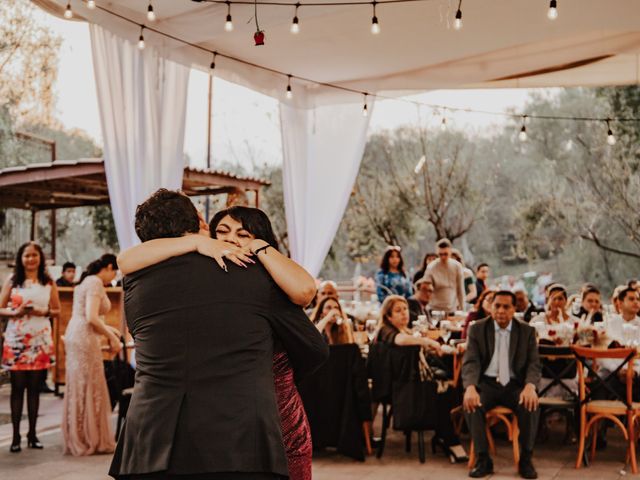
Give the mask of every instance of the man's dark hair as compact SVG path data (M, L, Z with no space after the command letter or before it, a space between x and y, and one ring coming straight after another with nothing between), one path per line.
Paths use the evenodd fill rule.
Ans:
M452 246L452 244L450 240L446 238L444 238L439 240L438 240L436 244L437 248L451 248Z
M65 262L62 267L62 270L63 272L69 269L76 269L76 265L72 262Z
M490 266L486 263L480 263L480 264L476 266L476 272L478 272L481 268L485 267L489 267Z
M582 287L581 292L581 297L583 301L587 296L588 295L594 293L600 295L601 293L600 291L595 285L591 284L586 284Z
M180 191L173 191L162 188L151 195L148 199L137 207L135 217L135 229L138 236L143 242L157 238L171 238L179 237L187 233L198 233L200 225L197 210L189 198Z
M514 307L516 304L516 296L512 291L508 290L500 290L494 293L494 302L497 297L502 296L507 296L511 298L512 304Z
M633 288L626 287L621 290L620 291L617 296L618 301L623 302L628 294L630 292L634 294L638 295L638 292Z

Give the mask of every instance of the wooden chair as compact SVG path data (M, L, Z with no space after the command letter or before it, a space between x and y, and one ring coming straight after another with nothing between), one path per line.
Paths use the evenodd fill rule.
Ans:
M574 346L572 348L577 361L579 378L580 426L579 446L575 469L581 468L584 460L586 438L592 430L590 461L595 458L597 432L600 421L607 419L620 428L627 442L627 458L630 462L633 474L637 474L635 422L640 414L640 403L634 403L632 399L633 375L633 366L637 352L634 348L596 349ZM596 374L594 367L598 360L613 359L621 360L620 365L605 378L601 378ZM609 380L616 377L625 366L627 368L625 378L626 393L623 397L608 384ZM592 395L598 389L605 389L614 400L593 400ZM585 368L591 375L590 391L587 393ZM626 417L626 425L620 420L620 416Z
M494 456L496 453L495 443L491 431L491 427L501 420L507 429L508 438L512 443L514 463L517 469L520 457L519 446L519 430L517 416L514 411L506 407L498 406L486 413L486 433L490 451ZM468 464L469 468L473 468L475 461L475 454L473 440L470 444L469 462Z
M575 379L577 372L577 366L576 359L570 347L543 345L539 345L538 349L542 367L542 377L550 380L548 384L538 392L541 411L542 422L550 412L558 412L566 418L567 426L565 441L569 439L571 428L578 434L579 399L578 394L567 385L566 380ZM546 396L555 385L561 387L564 392L564 396ZM541 428L545 425L541 423Z

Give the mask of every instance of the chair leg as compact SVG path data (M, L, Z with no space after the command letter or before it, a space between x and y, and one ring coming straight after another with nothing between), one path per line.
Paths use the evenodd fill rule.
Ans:
M490 453L495 456L496 454L496 449L494 440L491 431L491 429L488 422L487 421L486 434Z
M412 432L410 431L406 431L405 434L405 450L408 454L409 453L411 452L411 448Z
M628 426L629 446L630 460L632 472L633 474L637 474L636 448L636 441L635 426L633 417L631 413L628 413Z
M386 440L387 431L389 422L389 417L391 413L390 408L383 404L383 411L382 426L381 437L376 456L379 459L382 455L384 451Z
M370 422L366 421L364 422L363 423L363 432L365 443L365 447L367 455L372 455L371 438L371 426Z
M475 454L473 440L471 440L470 442L469 453L468 469L472 469L475 463Z
M590 454L589 458L590 462L593 462L596 452L597 441L599 429L600 421L598 420L593 424L592 428L591 439L592 437L591 445Z
M514 462L517 470L519 464L520 457L519 444L519 428L516 415L514 414L513 416L511 432L512 434L512 445Z
M585 439L586 415L581 412L580 417L580 422L579 443L575 469L580 469L583 463L583 459L585 448Z
M425 463L425 448L424 431L420 430L422 431L418 431L418 441L419 457L420 463Z

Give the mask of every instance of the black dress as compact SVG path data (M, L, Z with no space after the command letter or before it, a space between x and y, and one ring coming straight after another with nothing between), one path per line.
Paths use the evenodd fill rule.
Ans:
M278 338L286 351L298 378L318 368L328 358L328 347L301 309L290 303L260 264L244 269L230 264L228 274L216 267L211 259L195 254L186 254L150 267L125 278L125 310L128 326L135 340L137 367L135 388L109 473L116 478L126 478L130 475L160 472L178 475L224 473L231 478L252 473L257 478L277 478L288 474L273 377L274 336Z

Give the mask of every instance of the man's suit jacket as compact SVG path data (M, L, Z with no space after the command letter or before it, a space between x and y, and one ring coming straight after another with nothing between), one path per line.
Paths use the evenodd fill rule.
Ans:
M407 300L409 308L410 318L410 325L417 320L418 316L422 315L426 315L429 322L431 316L429 310L424 308L420 302L414 296L410 296Z
M469 330L467 337L467 349L464 356L461 375L464 389L471 385L478 386L482 376L490 364L495 348L495 328L493 319L489 317L475 323ZM520 321L513 319L510 337L509 354L511 372L515 376L515 380L523 386L528 383L538 384L541 374L541 368L534 328Z
M280 342L287 352L297 377L310 373L328 359L328 347L319 333L300 308L289 301L261 265L251 265L246 269L230 264L227 274L209 258L193 253L170 259L125 277L125 310L128 326L135 340L137 365L135 389L110 470L112 476L163 471L176 474L195 474L209 472L261 472L288 475L272 369L275 341Z

